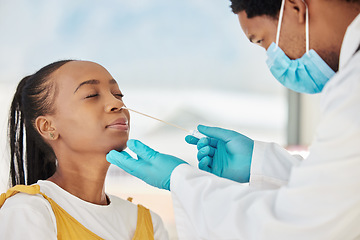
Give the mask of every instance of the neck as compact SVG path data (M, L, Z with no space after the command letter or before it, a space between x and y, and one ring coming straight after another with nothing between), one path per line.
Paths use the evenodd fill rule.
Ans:
M95 204L104 205L108 204L107 198L105 192L105 179L106 175L109 165L106 161L105 156L100 159L98 157L90 156L85 158L78 156L74 158L66 158L66 159L62 157L58 158L58 164L57 169L54 175L47 180L54 182L63 189L75 196L85 201ZM101 167L98 163L102 163Z
M360 12L360 4L358 3L347 3L344 1L336 1L332 3L334 4L329 4L326 11L324 12L326 21L331 24L332 27L334 32L340 32L342 36L346 34L345 33L348 27L351 23L357 16Z
M356 3L349 3L344 0L340 1L333 1L312 1L308 4L312 6L309 10L311 10L310 15L310 49L313 46L318 53L328 64L334 71L338 71L339 57L344 36L348 27L360 12L360 4Z

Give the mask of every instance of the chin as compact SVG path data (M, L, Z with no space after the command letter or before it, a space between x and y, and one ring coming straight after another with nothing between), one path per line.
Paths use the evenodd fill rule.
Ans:
M122 144L120 144L114 145L109 148L108 152L112 150L114 150L119 151L119 152L124 150L125 148L126 150L127 145L126 147L126 142Z

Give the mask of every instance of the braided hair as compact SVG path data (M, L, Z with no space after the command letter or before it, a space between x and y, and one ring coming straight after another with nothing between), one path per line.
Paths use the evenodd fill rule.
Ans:
M10 109L8 129L8 134L10 146L10 185L14 186L18 184L22 184L29 185L35 183L39 180L44 180L53 175L56 169L56 157L52 149L43 139L35 127L35 121L38 116L54 113L54 100L56 96L56 85L51 79L52 73L71 60L62 60L50 64L42 68L34 74L24 77L20 82L17 87Z

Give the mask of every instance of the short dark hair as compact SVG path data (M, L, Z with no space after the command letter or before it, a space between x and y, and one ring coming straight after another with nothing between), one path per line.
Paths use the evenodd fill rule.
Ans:
M230 6L233 12L233 13L237 14L242 11L246 12L248 18L256 17L257 16L266 15L275 18L277 17L280 9L282 0L230 0L231 2L231 6ZM342 1L350 3L354 3L359 4L360 0L340 0Z
M248 18L256 17L257 16L266 15L271 17L276 18L280 9L282 0L230 0L231 2L231 6L230 6L233 12L233 13L237 14L242 11L246 12Z

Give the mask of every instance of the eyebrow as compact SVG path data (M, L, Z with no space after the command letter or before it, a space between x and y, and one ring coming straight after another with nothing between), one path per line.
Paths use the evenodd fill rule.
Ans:
M95 85L100 84L100 81L95 79L92 79L85 81L79 84L79 86L75 89L74 94L81 86L89 84L91 85ZM110 79L109 82L109 84L117 84L116 80L112 79Z

